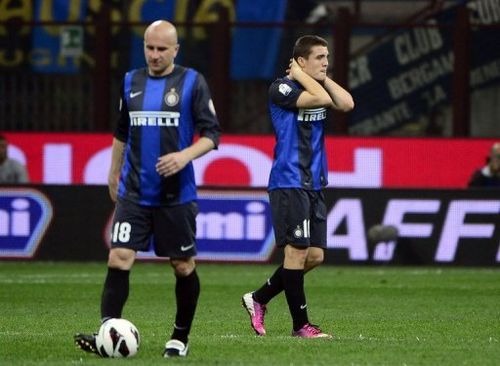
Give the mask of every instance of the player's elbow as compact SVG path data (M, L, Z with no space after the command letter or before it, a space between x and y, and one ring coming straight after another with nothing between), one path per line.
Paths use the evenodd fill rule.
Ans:
M353 100L350 101L350 102L345 105L344 112L348 112L353 110L355 105Z
M343 101L336 106L336 109L343 112L348 112L354 109L355 104L353 98L352 100L352 97Z

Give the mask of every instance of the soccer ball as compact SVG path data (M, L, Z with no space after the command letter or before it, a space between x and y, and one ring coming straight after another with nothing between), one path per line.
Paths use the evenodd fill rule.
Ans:
M140 343L140 338L139 333L134 324L127 320L122 318L111 318L102 324L96 337L96 344L98 351L102 357L109 357L113 358L130 357L134 356L138 351Z

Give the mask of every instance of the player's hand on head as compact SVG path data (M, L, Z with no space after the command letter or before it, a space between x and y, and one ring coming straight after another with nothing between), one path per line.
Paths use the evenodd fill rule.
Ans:
M290 79L295 79L295 74L296 76L297 72L302 72L302 68L300 66L294 58L292 58L290 59L289 68L287 69L287 73Z

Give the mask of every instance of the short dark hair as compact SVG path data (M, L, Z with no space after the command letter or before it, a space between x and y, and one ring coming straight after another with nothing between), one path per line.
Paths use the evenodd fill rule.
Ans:
M303 57L307 59L311 51L314 46L321 46L328 47L328 42L324 38L314 35L305 35L299 38L298 38L294 46L293 53L293 58L297 60L298 57Z

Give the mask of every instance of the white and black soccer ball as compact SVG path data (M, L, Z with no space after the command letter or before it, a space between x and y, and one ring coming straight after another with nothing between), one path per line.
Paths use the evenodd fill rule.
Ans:
M118 358L134 356L138 351L140 343L140 336L138 330L134 324L127 320L122 318L113 318L106 321L102 324L96 337L96 344L98 351L102 357Z

